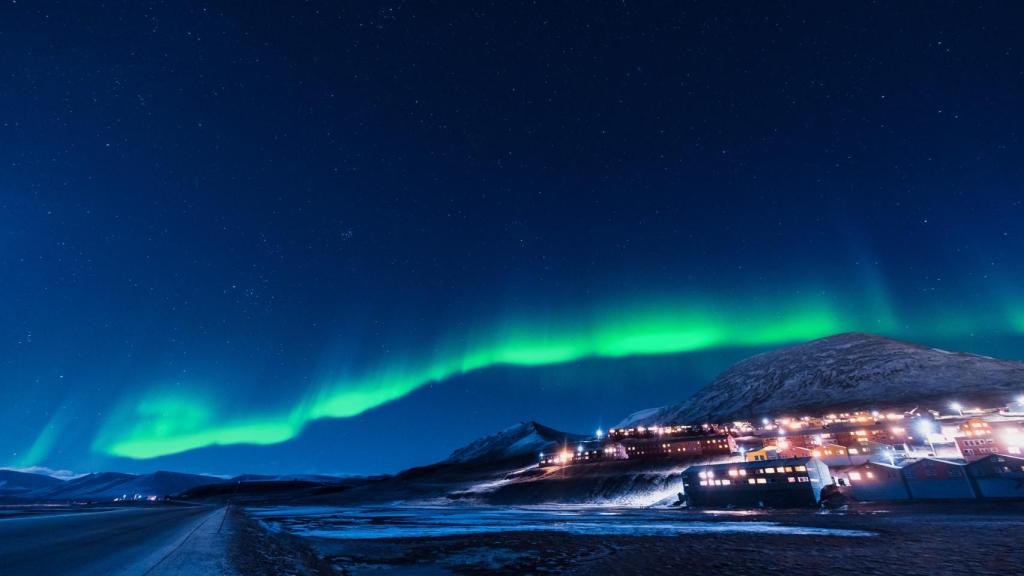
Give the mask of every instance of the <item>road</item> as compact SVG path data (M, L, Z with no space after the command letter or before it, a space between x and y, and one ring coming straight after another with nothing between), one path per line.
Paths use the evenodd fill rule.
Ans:
M105 576L228 575L234 574L227 557L227 535L222 531L225 510L202 507L140 507L93 512L70 513L57 515L13 518L0 520L0 573L4 576L40 576L45 575Z

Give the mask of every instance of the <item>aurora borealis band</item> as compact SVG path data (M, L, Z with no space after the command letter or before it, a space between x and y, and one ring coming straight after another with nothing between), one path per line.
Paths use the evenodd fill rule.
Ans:
M113 456L141 459L158 457L212 445L251 444L277 444L298 436L309 421L324 418L348 418L400 398L429 383L443 381L454 376L501 365L531 367L574 362L586 358L613 358L637 355L679 354L727 346L752 348L803 341L855 329L868 329L890 334L900 331L889 317L877 318L864 327L868 314L844 317L822 302L810 300L790 306L778 306L739 315L736 305L717 311L710 305L688 309L669 306L637 308L618 317L604 318L588 324L543 331L524 326L508 329L494 337L476 339L462 351L452 346L423 362L382 367L361 378L325 383L284 412L234 418L222 412L224 404L200 394L176 394L157 389L123 409L121 419L114 420L92 446ZM1011 323L991 329L1010 332L1019 328Z
M757 346L804 340L836 333L846 324L825 307L811 305L754 318L738 318L704 309L676 310L668 307L600 321L594 327L557 330L545 333L522 328L509 330L482 347L470 345L464 352L448 351L419 365L382 368L360 379L326 384L314 394L297 403L294 408L279 414L233 421L217 413L216 403L204 401L200 395L164 396L160 389L138 403L137 410L125 409L130 415L99 439L93 447L118 457L151 458L216 444L274 444L294 438L311 419L350 417L401 397L426 384L497 365L540 366L577 361L589 357L612 358L633 355L671 354L724 346Z
M434 5L312 2L232 5L127 3L90 7L17 2L0 6L6 88L0 95L0 370L0 467L142 472L160 469L213 473L383 473L438 461L471 440L527 420L578 434L613 425L633 411L682 401L735 362L768 349L846 331L865 331L945 349L1024 361L1024 152L1018 18L1012 7L933 6L934 19L912 6L720 6L665 3Z

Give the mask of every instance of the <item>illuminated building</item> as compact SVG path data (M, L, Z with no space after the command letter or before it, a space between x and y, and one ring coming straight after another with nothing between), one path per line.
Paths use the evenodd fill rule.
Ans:
M819 460L812 458L799 458L783 460L728 463L692 466L686 469L682 475L685 495L689 504L696 507L735 507L746 508L764 507L785 508L818 505L823 487L832 483L828 467Z

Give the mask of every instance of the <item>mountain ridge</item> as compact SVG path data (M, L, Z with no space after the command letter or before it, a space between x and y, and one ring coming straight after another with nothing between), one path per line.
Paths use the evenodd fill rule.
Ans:
M684 402L636 412L624 419L617 427L655 424L720 422L766 416L797 415L801 411L858 407L862 408L912 406L920 402L952 400L959 397L965 400L1001 399L1024 390L1024 363L1001 360L974 354L942 350L871 334L847 332L759 354L734 364Z

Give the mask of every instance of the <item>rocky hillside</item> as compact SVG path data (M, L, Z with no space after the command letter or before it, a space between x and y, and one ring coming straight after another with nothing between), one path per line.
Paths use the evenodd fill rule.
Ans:
M1024 391L1024 363L1001 361L989 357L944 351L863 333L845 333L754 356L731 367L687 400L679 404L636 412L618 426L664 423L699 423L803 413L843 407L911 407L922 403L936 405L955 399L966 401L996 400L1003 403Z
M567 442L574 442L584 439L581 436L558 431L534 422L522 422L500 432L477 440L453 452L445 463L469 463L500 462L525 459L531 461L535 461L539 452Z

